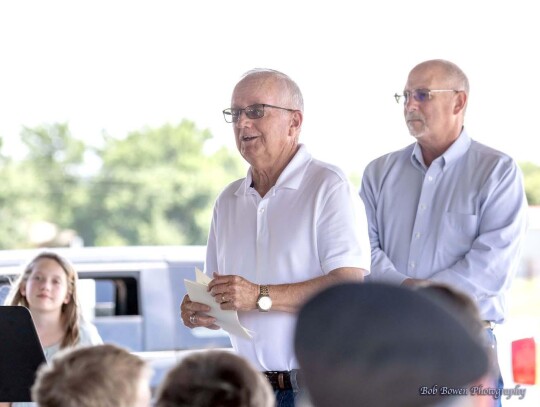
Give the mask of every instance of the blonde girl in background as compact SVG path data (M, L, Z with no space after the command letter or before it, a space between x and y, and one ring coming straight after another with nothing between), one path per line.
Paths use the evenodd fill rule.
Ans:
M13 285L7 299L6 304L24 306L30 310L47 362L61 349L83 345L94 345L103 343L95 326L87 321L82 320L77 293L77 273L71 264L61 256L53 252L41 252L26 267L23 272ZM36 403L0 403L0 407L25 407L36 406Z

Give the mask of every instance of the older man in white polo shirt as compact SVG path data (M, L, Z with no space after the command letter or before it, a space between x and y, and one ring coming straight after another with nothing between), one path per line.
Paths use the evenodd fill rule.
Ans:
M267 376L274 387L279 406L293 406L299 387L296 378L298 364L294 354L293 337L297 311L307 298L330 284L351 280L361 282L370 268L370 249L365 212L361 201L340 168L315 160L298 140L303 119L303 99L298 86L286 75L275 70L251 70L243 76L233 91L231 106L223 112L227 122L232 123L238 149L250 166L247 176L231 184L221 193L216 202L208 241L205 271L215 277L209 285L212 294L222 309L237 310L241 324L253 332L253 338L248 340L231 335L233 347ZM210 309L206 305L193 302L186 295L180 309L184 324L191 328L200 326L216 329L215 319L205 314Z

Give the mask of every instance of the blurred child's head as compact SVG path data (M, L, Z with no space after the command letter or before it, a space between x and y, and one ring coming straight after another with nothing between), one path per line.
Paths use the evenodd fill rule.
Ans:
M150 385L151 369L142 359L123 348L109 344L67 349L55 356L50 364L40 367L32 391L32 397L40 407L149 407L151 398Z

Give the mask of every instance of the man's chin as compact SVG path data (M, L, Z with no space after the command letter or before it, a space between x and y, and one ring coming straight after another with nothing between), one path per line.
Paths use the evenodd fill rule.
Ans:
M424 136L424 132L418 132L410 130L409 131L410 135L416 139L419 139L423 137Z
M408 129L411 136L417 139L421 138L425 135L426 131L426 127L419 122L418 121L414 121L406 124L408 124Z

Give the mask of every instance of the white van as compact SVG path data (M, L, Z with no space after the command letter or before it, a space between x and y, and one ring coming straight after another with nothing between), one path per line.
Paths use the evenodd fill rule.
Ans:
M84 316L96 325L104 342L117 344L128 349L149 361L154 369L152 384L154 389L169 369L184 356L196 350L232 347L225 331L214 331L202 328L192 330L185 327L180 319L180 305L185 292L184 279L194 280L195 268L204 268L205 246L157 246L152 247L101 247L21 250L0 251L0 304L3 304L9 290L9 285L23 269L26 264L41 251L53 251L70 260L79 274L79 290Z

